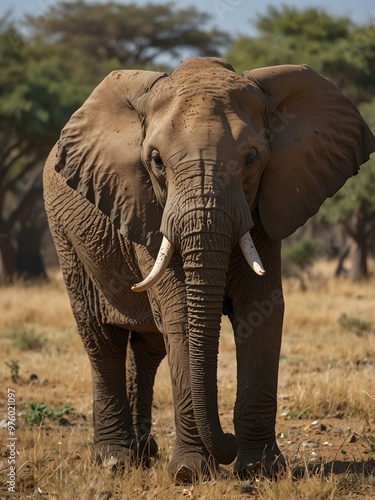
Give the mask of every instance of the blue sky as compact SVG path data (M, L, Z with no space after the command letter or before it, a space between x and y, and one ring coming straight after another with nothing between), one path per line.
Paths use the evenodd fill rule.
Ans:
M263 2L247 0L179 0L174 3L179 7L185 7L194 5L200 10L209 13L212 18L212 22L216 27L234 34L238 32L251 34L252 30L251 20L254 19L257 13L264 13L268 5L280 6L282 3L299 7L299 8L311 6L324 8L330 13L334 15L342 15L350 17L354 22L362 24L370 21L375 22L375 4L374 0L335 0L327 1L301 0L297 1L287 0L283 2L277 1L268 1ZM64 0L1 0L0 9L0 15L3 15L9 8L13 9L14 14L18 17L27 12L37 15L42 15L46 12L46 7L56 4ZM165 1L155 0L134 0L139 5L145 5L151 1L154 3L165 3ZM121 3L130 3L125 0L115 0Z

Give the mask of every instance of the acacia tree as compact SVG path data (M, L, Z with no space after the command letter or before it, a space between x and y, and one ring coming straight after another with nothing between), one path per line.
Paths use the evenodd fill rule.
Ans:
M0 233L1 281L10 281L15 275L24 273L29 276L45 274L40 254L41 239L46 226L42 200L41 166L54 142L58 137L58 133L65 120L78 106L87 95L89 89L72 78L77 72L67 52L59 54L42 44L21 45L16 53L9 41L20 35L15 29L2 22L0 26L0 58L3 64L0 76Z
M228 45L230 39L228 34L214 29L206 30L202 28L211 17L207 14L200 12L194 7L180 9L172 3L160 4L150 4L140 8L136 3L122 4L113 2L105 3L87 3L79 1L60 2L50 7L41 18L30 15L26 17L26 25L33 36L52 44L66 44L90 58L101 61L109 61L115 59L122 66L136 68L157 64L159 55L167 54L170 60L178 58L182 55L219 56Z
M332 80L348 95L357 102L371 100L375 90L375 25L371 23L356 27L348 17L333 17L323 10L315 8L299 9L295 7L283 6L279 8L270 6L265 15L259 15L254 22L257 32L255 36L239 35L234 41L226 56L239 72L254 67L270 66L281 64L297 64L306 63Z

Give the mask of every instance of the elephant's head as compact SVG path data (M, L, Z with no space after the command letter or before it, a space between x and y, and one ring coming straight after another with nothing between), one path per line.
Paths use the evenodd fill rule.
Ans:
M192 394L195 415L201 436L209 451L223 464L234 460L235 446L222 432L217 411L217 387L216 376L219 329L228 263L233 248L240 242L248 261L259 275L263 273L262 265L249 235L252 224L251 211L257 206L266 232L272 239L282 239L292 233L317 211L326 198L332 196L375 150L375 139L353 104L329 81L306 66L280 66L247 71L240 77L225 60L211 58L194 58L184 62L169 76L161 73L142 71L117 71L110 74L95 90L80 110L74 114L61 136L56 168L66 178L69 185L99 207L130 240L147 245L154 235L163 233L164 239L155 267L142 283L135 286L138 291L146 289L159 279L173 251L179 253L184 267L188 321Z

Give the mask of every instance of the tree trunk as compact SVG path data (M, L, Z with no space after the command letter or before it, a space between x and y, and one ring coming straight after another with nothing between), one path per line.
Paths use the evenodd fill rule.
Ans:
M348 243L346 244L340 248L338 257L338 261L337 266L335 272L335 277L343 276L346 272L346 270L344 266L344 262L347 257L348 257L351 247Z
M13 245L9 234L2 233L0 241L0 255L1 259L0 272L0 282L2 284L11 282L14 278L16 274L16 251Z
M46 279L47 276L41 252L41 246L44 229L30 224L24 224L21 228L17 238L17 243L18 245L16 258L17 272L20 276L27 278L37 278Z
M361 211L360 211L355 214L355 242L356 244L354 250L353 263L350 275L351 279L365 279L369 278L367 261L368 251L367 243L366 222L365 214Z

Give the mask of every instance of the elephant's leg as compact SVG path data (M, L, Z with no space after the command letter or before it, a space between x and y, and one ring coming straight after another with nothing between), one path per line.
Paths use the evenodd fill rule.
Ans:
M159 332L145 333L131 332L128 346L127 361L127 392L132 413L138 449L138 455L144 465L148 466L150 457L156 456L158 452L158 446L153 436L151 436L151 412L155 374L159 365L166 353L163 336Z
M176 438L174 451L169 464L169 472L174 475L177 482L188 483L195 481L199 477L213 475L217 469L217 465L213 458L209 454L200 437L196 424L194 415L190 385L189 368L189 355L188 338L187 334L181 333L175 333L165 337L172 385L175 413Z
M127 330L108 324L105 319L103 312L108 305L102 295L87 274L84 267L73 246L62 230L52 220L50 224L59 257L64 279L79 332L91 363L92 372L93 394L94 443L93 456L94 460L108 462L114 465L122 465L134 454L135 446L134 432L130 408L126 393L125 360L127 343L129 334Z
M242 477L261 472L268 475L274 475L285 462L276 444L275 425L277 406L277 394L278 370L284 307L280 273L280 243L272 241L267 237L258 219L258 223L252 232L255 244L262 258L267 274L260 278L247 268L241 253L236 250L233 258L235 262L234 271L230 276L229 288L232 304L230 317L234 328L237 354L238 385L234 416L235 431L239 450L234 470Z
M95 324L91 326L90 334L98 335L98 329L111 343L111 354L105 352L89 353L92 371L93 393L94 444L94 460L101 462L108 463L113 466L122 466L128 461L132 462L135 457L136 445L130 406L126 393L126 381L125 368L126 346L128 339L128 331L112 326Z

